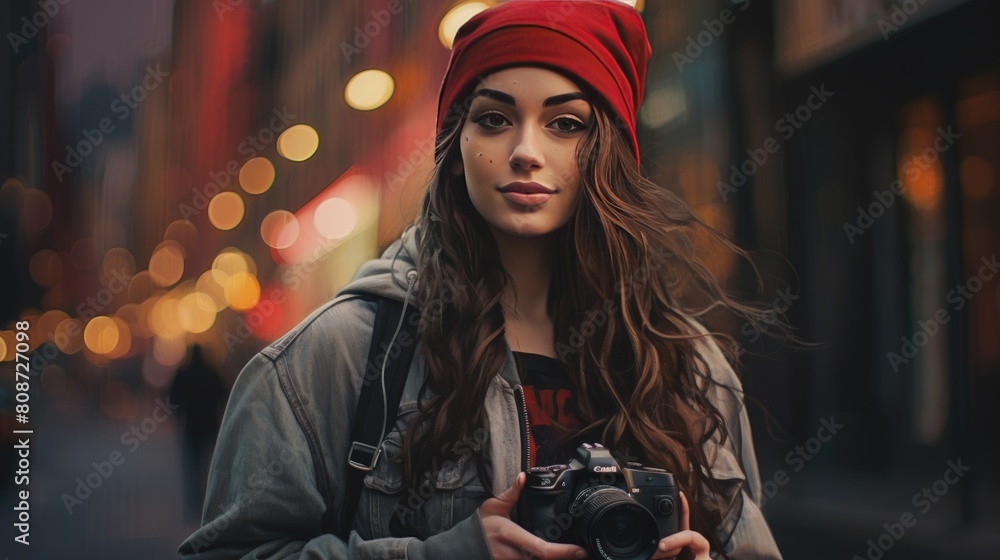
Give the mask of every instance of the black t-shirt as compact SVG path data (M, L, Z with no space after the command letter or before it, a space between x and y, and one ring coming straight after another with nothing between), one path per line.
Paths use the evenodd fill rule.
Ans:
M576 400L577 392L567 375L559 359L532 353L514 352L520 370L530 428L529 441L531 453L531 466L545 466L568 462L573 448L567 448L567 432L554 425L557 423L571 430L577 429L581 424L577 414Z

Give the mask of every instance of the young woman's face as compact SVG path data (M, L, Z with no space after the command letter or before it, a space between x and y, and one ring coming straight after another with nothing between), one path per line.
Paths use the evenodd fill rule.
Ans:
M568 222L576 208L581 189L581 178L575 153L593 119L593 110L581 91L572 81L550 70L532 67L514 67L491 74L478 85L460 136L462 164L471 201L495 233L524 237L545 235L559 229ZM534 190L542 194L524 194Z

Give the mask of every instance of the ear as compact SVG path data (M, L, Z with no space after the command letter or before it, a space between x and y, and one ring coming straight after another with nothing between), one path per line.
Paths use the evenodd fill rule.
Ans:
M464 163L462 159L458 158L453 162L451 170L452 175L457 176L462 176L464 173Z

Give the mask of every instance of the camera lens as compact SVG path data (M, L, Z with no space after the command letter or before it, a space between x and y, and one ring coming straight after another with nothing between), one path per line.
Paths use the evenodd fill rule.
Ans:
M578 516L576 527L579 541L588 551L591 556L608 560L646 560L655 552L659 534L655 520L649 512L628 494L619 488L608 486L588 487L577 496L570 508L571 515Z

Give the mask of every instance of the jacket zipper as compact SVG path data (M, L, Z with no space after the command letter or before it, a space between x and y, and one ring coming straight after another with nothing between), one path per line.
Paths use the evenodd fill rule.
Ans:
M518 413L520 421L521 438L523 445L521 452L521 470L526 471L531 464L530 449L530 441L529 436L530 432L530 428L527 408L522 386L518 383L514 388L515 396L518 402Z

